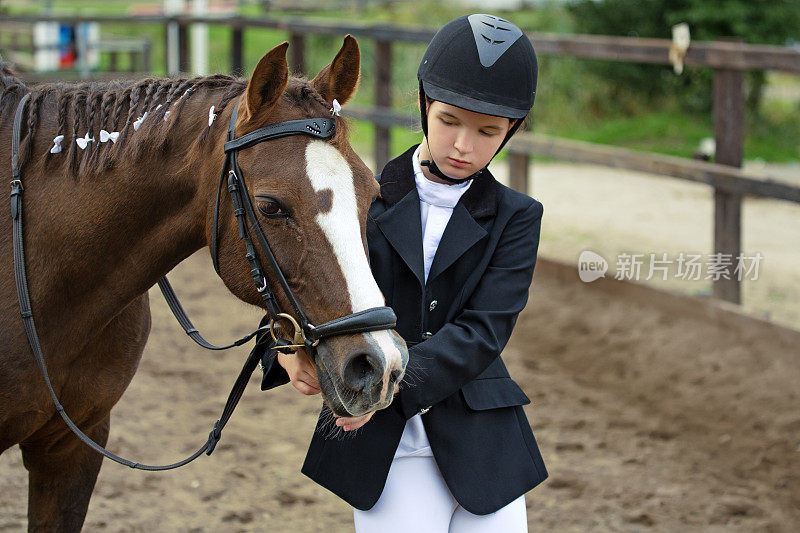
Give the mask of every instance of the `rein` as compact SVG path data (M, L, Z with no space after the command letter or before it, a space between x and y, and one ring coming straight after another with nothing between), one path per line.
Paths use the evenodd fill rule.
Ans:
M232 113L225 145L225 157L216 200L212 236L212 257L215 270L221 277L218 260L218 222L221 194L226 178L239 230L239 238L245 241L246 253L254 283L265 304L270 321L268 326L264 326L226 346L216 346L205 340L189 319L165 276L158 281L158 285L175 317L189 337L202 347L213 350L222 350L242 345L258 334L269 330L271 337L271 351L305 349L316 363L316 347L322 339L337 335L359 333L393 328L396 324L396 316L390 307L375 307L337 318L317 326L311 324L291 290L259 225L237 159L238 151L262 142L287 136L303 134L322 139L329 139L335 132L335 123L332 117L304 119L278 123L261 128L237 138L234 131L238 107L238 101ZM18 158L23 112L31 93L26 93L18 104L13 122L12 145L11 213L13 225L14 271L21 314L31 348L57 411L72 432L82 441L97 452L118 463L136 469L154 471L174 469L189 463L203 454L211 455L247 384L261 357L257 349L252 350L233 386L222 413L202 447L186 459L167 465L153 466L131 461L118 456L102 447L82 432L66 413L53 388L46 366L35 326L28 287L24 255L22 203L24 192ZM272 272L295 314L283 313L276 297L269 285L248 229L247 218ZM287 319L294 328L292 341L280 338L275 334L274 325L279 319ZM256 344L268 338L264 335Z

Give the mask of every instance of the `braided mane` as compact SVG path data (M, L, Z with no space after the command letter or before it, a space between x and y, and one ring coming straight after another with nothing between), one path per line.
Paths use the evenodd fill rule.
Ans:
M137 81L126 81L67 83L47 83L28 88L11 71L7 62L0 62L0 116L14 113L18 101L27 91L32 93L25 110L23 133L20 146L20 167L35 157L43 157L46 170L52 172L59 169L74 178L110 170L122 159L140 157L144 151L167 155L174 138L170 133L174 131L174 123L191 97L201 91L209 94L217 114L223 111L232 100L244 92L248 80L220 74L191 78L148 78ZM52 135L65 135L61 144L63 152L33 154L33 144L43 125L43 109L46 117L56 117L53 126L57 131ZM285 95L296 104L306 107L312 102L331 107L304 78L291 77ZM100 130L120 133L116 142L100 142ZM194 141L197 146L202 147L211 127L206 123ZM147 122L147 135L136 135L135 122L143 116ZM95 140L86 144L86 149L81 149L76 141L87 135Z

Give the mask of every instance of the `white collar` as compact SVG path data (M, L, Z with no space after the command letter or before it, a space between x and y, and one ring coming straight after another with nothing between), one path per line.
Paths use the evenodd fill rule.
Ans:
M421 201L435 206L442 207L453 208L463 194L471 185L474 180L471 179L463 183L455 184L445 184L432 181L425 177L419 162L420 144L417 148L412 157L412 165L415 177L416 187Z

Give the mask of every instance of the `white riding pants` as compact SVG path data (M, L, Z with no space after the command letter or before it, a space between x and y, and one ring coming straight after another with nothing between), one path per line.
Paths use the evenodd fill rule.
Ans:
M450 492L432 456L412 456L393 459L385 487L377 503L369 511L362 511L354 508L355 533L527 533L527 517L524 494L496 512L486 515L472 514L459 505Z

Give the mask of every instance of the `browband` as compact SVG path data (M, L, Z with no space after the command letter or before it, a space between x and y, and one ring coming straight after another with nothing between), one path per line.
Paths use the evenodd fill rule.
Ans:
M289 121L273 124L253 131L238 138L233 138L224 144L224 151L227 153L233 150L243 149L261 142L302 133L322 139L327 139L333 136L336 130L336 125L334 119L324 118L309 118ZM230 137L233 137L233 132L229 129Z

